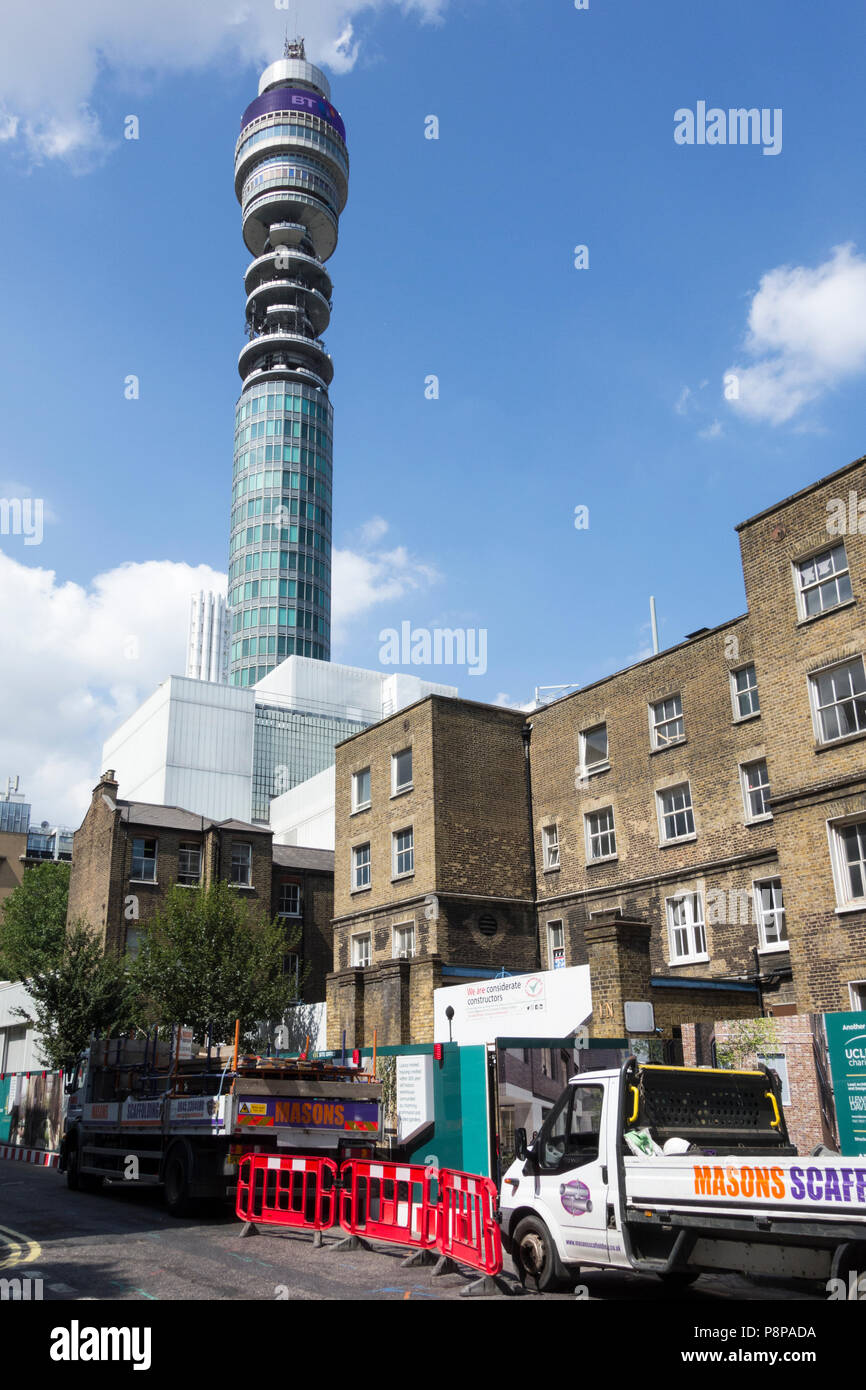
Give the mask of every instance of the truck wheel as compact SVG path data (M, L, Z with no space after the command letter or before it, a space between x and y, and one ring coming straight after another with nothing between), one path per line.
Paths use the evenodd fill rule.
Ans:
M514 1263L523 1283L528 1278L534 1281L539 1292L551 1292L564 1287L567 1281L551 1236L544 1222L534 1216L527 1216L520 1221L514 1233L512 1250Z
M179 1217L187 1215L191 1208L188 1168L185 1155L182 1149L176 1147L169 1152L164 1169L164 1195L167 1208L171 1215Z
M79 1149L77 1144L71 1144L68 1150L66 1161L66 1173L67 1187L69 1191L97 1192L103 1187L103 1178L98 1175L81 1173Z

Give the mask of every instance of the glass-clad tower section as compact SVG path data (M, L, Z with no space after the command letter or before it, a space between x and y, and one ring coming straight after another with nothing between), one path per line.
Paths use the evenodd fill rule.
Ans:
M349 166L343 121L330 102L330 87L322 71L306 61L303 42L286 45L286 56L263 72L257 99L245 111L235 157L235 187L242 208L243 238L253 259L245 275L247 339L237 362L243 386L236 410L228 600L230 615L230 684L253 685L289 655L330 659L332 468L333 413L328 394L334 371L321 337L330 322L332 285L325 264L337 246L339 217L347 201Z

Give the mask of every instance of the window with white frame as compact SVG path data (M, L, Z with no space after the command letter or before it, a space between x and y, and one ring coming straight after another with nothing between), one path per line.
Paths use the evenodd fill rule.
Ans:
M392 794L396 795L411 788L413 784L412 748L410 747L392 756Z
M762 759L740 765L740 772L745 812L747 821L773 818L770 808L769 779L766 761Z
M564 964L564 925L562 920L549 921L547 925L548 946L549 968L554 969Z
M371 965L372 959L372 942L370 933L352 937L352 964L356 967L366 967Z
M543 827L543 842L544 870L560 869L560 851L558 835L558 824Z
M654 750L667 747L684 739L684 724L681 695L675 695L650 706L651 743Z
M392 871L394 878L414 874L414 833L412 827L408 827L393 833L392 838Z
M581 770L587 775L606 770L609 766L608 732L606 723L602 723L581 732L579 749Z
M781 1101L784 1106L790 1105L791 1101L787 1058L784 1052L758 1052L755 1057L758 1063L766 1066L771 1072L775 1072L779 1078L781 1089Z
M746 719L760 712L759 698L755 664L749 664L731 672L731 687L735 719Z
M134 837L132 851L131 878L143 882L156 882L157 858L157 847L158 843L156 839Z
M398 959L404 958L408 959L414 957L416 953L415 944L415 923L408 923L394 928L393 937L393 956Z
M656 793L657 800L660 830L662 842L669 842L695 836L695 826L690 784L686 782Z
M666 900L670 954L671 963L685 963L707 959L707 949L702 897L700 893L686 893Z
M616 838L613 807L606 807L585 815L587 859L592 861L616 856Z
M796 566L796 576L799 612L802 618L811 617L840 605L852 598L852 589L845 546L841 543L799 562Z
M352 891L371 887L371 848L369 842L352 848Z
M853 823L830 825L831 848L838 907L866 907L866 820Z
M853 981L848 984L850 1001L852 1011L866 1011L866 981Z
M352 811L354 812L366 809L371 805L371 790L370 769L369 767L352 774Z
M200 884L201 876L201 845L194 842L180 842L178 856L178 883L184 886L196 886Z
M753 895L759 934L759 947L764 950L788 949L788 940L781 880L777 878L754 881L753 888Z
M278 916L299 916L301 912L301 892L300 883L285 881L279 885L279 893Z
M230 880L234 886L251 886L251 864L252 848L251 844L242 842L232 842Z
M866 729L866 675L862 656L814 673L810 677L810 688L818 740L822 743L829 743Z

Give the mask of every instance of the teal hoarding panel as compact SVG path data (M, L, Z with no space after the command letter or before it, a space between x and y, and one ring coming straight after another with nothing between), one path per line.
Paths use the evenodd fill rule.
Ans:
M11 1112L7 1112L8 1097L11 1086L11 1076L6 1076L5 1080L0 1081L0 1143L8 1142L11 1130L11 1123L12 1117Z
M841 1152L845 1155L866 1155L866 1011L827 1014L824 1016L827 1038Z
M487 1051L483 1045L464 1046L454 1043L442 1044L442 1062L433 1061L433 1128L408 1155L410 1163L448 1168L483 1175L489 1175L489 1136L487 1106ZM434 1055L432 1043L396 1046L385 1046L378 1049L378 1058ZM371 1062L372 1050L366 1047L361 1051L366 1066Z
M486 1176L490 1176L487 1070L487 1050L483 1045L460 1047L459 1054L461 1090L460 1103L461 1107L462 1171Z

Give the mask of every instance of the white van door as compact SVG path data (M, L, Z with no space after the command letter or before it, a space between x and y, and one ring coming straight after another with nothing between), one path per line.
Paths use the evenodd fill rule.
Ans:
M606 1265L608 1253L607 1216L608 1174L604 1155L601 1150L606 1099L606 1086L588 1076L568 1086L543 1125L526 1164L534 1179L535 1204L552 1235L563 1263L597 1262Z

